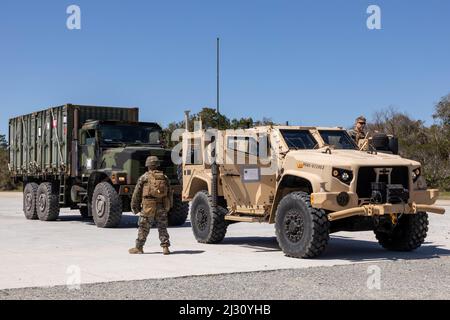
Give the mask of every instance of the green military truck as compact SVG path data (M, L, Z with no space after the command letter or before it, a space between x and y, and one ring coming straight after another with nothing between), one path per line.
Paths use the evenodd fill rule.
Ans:
M96 225L102 228L117 227L121 220L122 212L130 211L130 202L137 180L145 171L145 161L148 156L153 155L160 157L162 169L171 181L173 196L172 208L169 214L169 225L181 225L185 222L189 206L181 201L181 187L177 167L171 160L171 151L164 148L161 138L161 127L155 123L138 121L139 108L126 108L87 106L67 104L9 119L9 170L12 178L17 182L23 182L23 210L26 218L50 221L58 219L60 208L78 209L84 218L92 217Z

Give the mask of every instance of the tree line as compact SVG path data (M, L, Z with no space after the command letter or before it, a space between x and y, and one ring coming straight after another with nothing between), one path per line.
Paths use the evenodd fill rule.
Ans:
M396 136L399 140L399 152L401 156L421 162L426 179L429 186L435 188L439 188L444 191L450 191L450 94L441 99L436 105L433 117L435 123L429 126L425 125L424 121L414 119L404 112L399 112L392 108L376 112L367 127L369 132L382 132Z
M399 138L399 152L401 156L421 162L424 170L425 177L430 187L439 188L445 191L450 191L450 93L435 105L433 116L435 122L431 125L427 126L423 120L414 119L404 112L400 112L393 108L389 108L376 112L366 126L369 135L376 132L381 132L394 135ZM208 128L231 129L248 128L261 125L277 125L269 117L256 120L250 117L235 118L231 119L223 114L218 114L214 108L204 108L199 112L190 115L190 130L193 129L194 120L202 119L203 127ZM8 164L7 143L5 135L0 135L0 190L11 190L18 187L9 179ZM163 137L166 142L167 147L172 147L176 142L171 141L171 133L178 128L184 128L184 121L176 121L171 123L163 129Z

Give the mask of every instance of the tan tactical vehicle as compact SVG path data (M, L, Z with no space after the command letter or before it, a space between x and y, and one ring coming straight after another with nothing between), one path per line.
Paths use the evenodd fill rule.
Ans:
M274 223L278 243L287 257L310 258L320 255L326 248L330 233L341 231L374 231L379 242L385 249L405 251L416 249L424 242L428 228L427 212L443 214L445 209L433 206L438 196L438 190L427 188L419 162L402 158L386 149L384 153L373 148L367 151L360 151L347 132L341 128L303 127L292 126L264 126L236 131L198 130L183 133L183 201L190 201L190 215L193 232L198 241L204 243L217 243L224 239L228 224L235 222L257 222Z

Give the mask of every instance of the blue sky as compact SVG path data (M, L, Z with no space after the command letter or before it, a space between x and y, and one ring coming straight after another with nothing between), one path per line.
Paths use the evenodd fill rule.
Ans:
M7 133L7 118L64 103L100 105L137 106L141 108L141 120L154 120L164 125L173 120L182 120L185 108L196 112L205 106L215 107L215 38L221 37L221 111L230 117L251 116L258 119L264 116L279 122L289 120L291 124L318 125L350 125L359 113L370 117L376 110L393 106L431 124L434 104L450 90L450 1L362 1L302 1L230 0L138 1L66 0L44 1L0 0L0 133ZM82 15L82 30L66 29L66 8L71 4L80 5ZM368 30L366 26L367 8L371 4L380 5L382 12L382 30Z

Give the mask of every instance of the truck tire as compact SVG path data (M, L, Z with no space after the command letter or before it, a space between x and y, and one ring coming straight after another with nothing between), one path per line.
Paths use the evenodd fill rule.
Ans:
M26 219L30 220L34 220L38 219L36 201L37 203L37 196L38 184L34 183L27 183L25 186L23 193L23 211L26 218Z
M118 194L112 185L107 182L101 182L95 187L92 199L92 213L96 226L100 228L112 228L117 227L120 223L122 215L122 202Z
M398 221L398 223L391 232L387 232L375 231L376 238L381 246L387 250L396 251L411 251L420 247L424 242L427 235L428 227L428 216L426 212L419 212L416 214L404 214Z
M219 206L215 209L213 207L213 203L212 198L207 191L199 191L194 197L190 205L190 216L192 228L195 237L198 242L212 244L221 242L224 238L226 233L228 224L226 222L224 218L227 213L227 210Z
M60 212L59 203L59 196L53 184L48 182L44 182L39 185L37 192L37 215L40 221L55 221L58 217Z
M318 256L323 253L326 248L329 238L329 222L326 213L320 209L313 208L310 201L310 196L304 192L293 192L286 195L280 202L276 211L275 224L276 235L278 243L286 256L297 258L312 258Z
M170 211L168 215L168 220L169 226L179 226L183 225L186 221L189 211L189 204L182 201L181 196L182 195L176 194L173 198L173 207Z

